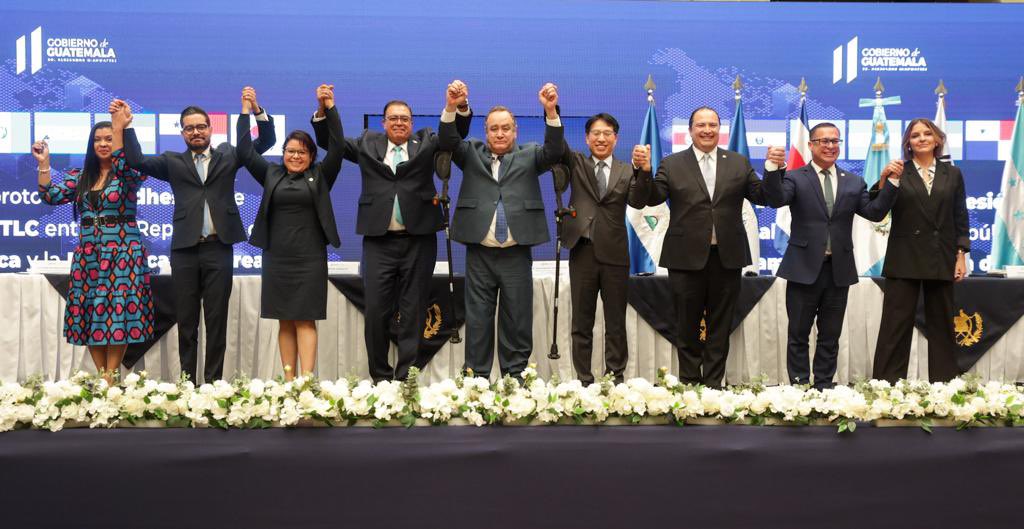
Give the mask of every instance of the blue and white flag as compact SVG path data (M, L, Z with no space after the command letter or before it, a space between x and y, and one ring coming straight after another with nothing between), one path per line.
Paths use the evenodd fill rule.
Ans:
M883 266L891 220L891 215L887 215L883 221L877 223L869 221L859 216L854 216L853 233L854 255L858 274L864 276L880 276ZM877 96L872 99L860 99L860 107L873 106L872 131L864 166L863 177L869 189L879 181L882 170L890 160L889 151L890 136L884 106L901 103L899 96L881 98L881 91L876 89Z
M1002 199L996 210L990 259L990 269L997 272L1002 271L1009 265L1024 265L1024 180L1022 176L1024 172L1024 94L1018 101L1018 108L1010 142L1010 152L1005 163L1000 192Z
M666 203L638 209L627 206L625 223L627 229L630 259L630 274L653 274L657 270L656 263L660 258L662 246L669 222L669 209ZM656 174L662 154L661 144L653 98L650 98L650 102L641 133L640 145L651 145L651 156L652 174Z
M742 219L747 238L752 260L752 264L743 269L744 274L751 272L759 275L760 265L760 243L757 217L752 204L748 200L744 200L742 210ZM730 134L727 149L741 154L749 159L750 155L748 145L746 127L741 98L737 94L735 114L730 125Z

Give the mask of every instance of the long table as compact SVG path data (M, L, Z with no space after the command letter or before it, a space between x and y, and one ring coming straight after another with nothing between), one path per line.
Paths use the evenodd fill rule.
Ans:
M5 323L0 330L0 380L23 380L36 374L51 379L63 378L80 369L93 370L87 349L66 344L62 332L63 299L44 276L28 274L0 274L0 317ZM786 339L785 280L775 280L733 332L725 380L734 384L760 379L769 384L786 382ZM260 278L256 276L235 276L229 310L228 339L224 373L227 378L238 376L268 378L282 374L277 348L277 321L259 319ZM329 284L327 319L318 323L319 335L317 374L321 377L368 376L362 314L338 289ZM843 383L869 377L880 318L882 290L874 280L863 279L851 289L840 347L837 381ZM555 286L552 274L536 273L534 279L534 356L540 375L573 378L569 338L571 303L567 276L560 281L558 334L559 361L546 358L551 344L552 295ZM627 308L627 339L630 355L626 376L654 379L660 366L677 372L676 348L631 307ZM970 369L986 380L1024 381L1024 325L1018 320ZM165 380L178 377L177 331L173 326L133 368ZM464 343L443 345L423 372L424 381L431 382L455 376L462 366ZM915 330L909 372L910 378L927 379L927 340ZM594 373L603 371L603 341L595 338ZM599 304L595 337L604 336L603 313ZM968 279L964 289L987 280ZM201 334L199 347L202 352L205 336ZM747 278L743 281L761 281L765 278ZM666 281L661 277L638 280Z

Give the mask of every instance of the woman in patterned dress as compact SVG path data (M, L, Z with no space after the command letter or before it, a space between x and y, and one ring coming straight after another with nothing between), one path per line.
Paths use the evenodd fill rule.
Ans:
M146 341L153 334L153 312L147 256L136 221L136 193L145 176L126 168L122 146L122 131L130 119L129 115L120 111L112 114L113 122L99 122L92 128L83 170L70 170L54 179L51 175L49 150L45 140L33 143L32 152L38 163L38 192L43 201L54 206L72 202L79 219L79 243L74 250L64 322L64 333L68 343L87 346L97 370L110 384L115 377L128 344Z

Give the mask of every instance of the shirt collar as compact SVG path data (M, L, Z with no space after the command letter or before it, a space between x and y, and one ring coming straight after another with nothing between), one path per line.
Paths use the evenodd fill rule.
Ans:
M392 143L389 138L388 142L388 153L393 153L395 147L400 147L407 156L408 152L407 146L408 142L404 142L403 144L397 145Z
M811 161L810 164L814 170L816 175L821 175L822 167L821 167L813 161ZM834 164L828 169L830 175L837 175L837 169Z
M593 155L591 157L596 167L598 163L602 161L610 168L612 164L613 155L609 155L607 158L601 159Z
M201 154L205 155L205 160L209 160L211 157L211 153L212 149L209 145L205 150L199 153L196 153L192 151L188 151L190 152L190 156L192 157L194 162L196 155Z
M695 146L694 145L693 149L697 159L700 163L703 159L705 154L710 154L713 160L717 160L718 156L718 151L719 149L716 145L710 152L706 153L700 149Z
M926 169L932 173L930 174L935 174L936 170L936 160L933 159L931 163L928 167L921 167L915 159L913 162L918 174L923 176L925 173L921 169Z

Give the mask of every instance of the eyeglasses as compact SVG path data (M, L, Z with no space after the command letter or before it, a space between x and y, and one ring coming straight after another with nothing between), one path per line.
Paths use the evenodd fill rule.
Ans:
M284 152L285 156L294 157L304 157L309 155L309 151L303 150L285 149Z
M206 124L201 124L197 125L191 125L183 127L181 130L187 134L191 134L194 132L205 133L210 127Z
M813 139L809 142L819 145L824 146L838 146L842 144L844 140L838 139L832 139L824 138L822 139Z
M598 137L610 138L615 136L615 132L611 130L606 130L602 131L596 130L591 130L589 133L591 136Z
M385 120L391 123L410 123L413 119L409 116L400 115L385 116Z

